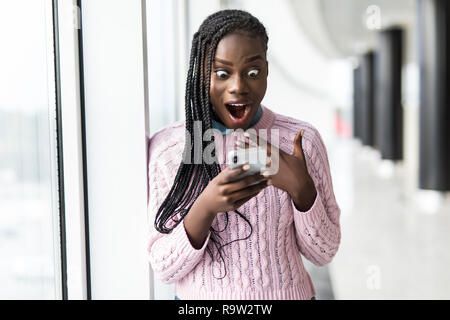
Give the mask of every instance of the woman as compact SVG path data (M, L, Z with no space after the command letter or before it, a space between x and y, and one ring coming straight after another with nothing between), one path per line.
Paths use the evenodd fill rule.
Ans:
M149 141L149 204L148 208L150 227L148 247L149 259L156 274L164 283L175 283L175 294L181 299L314 299L315 291L311 279L304 267L300 253L318 267L329 263L337 252L340 241L339 209L334 196L326 150L318 131L308 123L278 114L261 104L267 88L268 63L266 58L268 38L265 28L257 19L245 11L235 10L222 10L206 18L193 38L186 88L186 120L177 122L155 133ZM226 164L226 153L236 147L248 148L252 141L262 146L267 143L268 167L277 162L276 170L251 175L237 181L231 181L247 170L249 165L231 169ZM224 142L230 138L237 139L237 146ZM204 138L212 128L211 142ZM257 137L267 131L267 138ZM216 161L207 161L207 155Z

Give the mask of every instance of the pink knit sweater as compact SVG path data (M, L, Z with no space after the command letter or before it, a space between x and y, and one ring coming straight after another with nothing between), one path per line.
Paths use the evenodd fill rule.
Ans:
M155 214L171 188L179 166L184 148L185 132L184 121L175 122L154 134L149 141L149 199L148 208L149 234L148 249L149 259L157 276L165 283L175 283L175 294L181 299L255 299L260 300L309 299L316 294L310 277L303 265L302 255L317 266L322 266L330 262L337 252L340 242L340 211L334 195L328 159L325 147L318 131L308 123L278 114L263 105L263 115L252 128L257 129L267 129L269 143L271 138L270 130L274 128L279 130L279 148L292 155L294 148L293 142L296 134L300 129L305 129L302 142L309 173L313 179L317 190L317 196L313 205L307 212L298 211L288 193L271 185L237 209L251 222L253 231L249 239L237 241L222 248L227 272L224 278L220 279L224 274L223 262L212 261L205 248L212 244L209 233L202 248L197 250L191 244L186 233L183 221L169 234L161 234L154 228ZM234 212L229 212L229 225L221 234L224 243L240 238L245 238L251 232L248 224ZM218 139L221 132L214 130L216 141L216 154L222 169L226 167L225 161L226 153L235 147L224 139ZM224 213L218 213L212 225L216 230L223 230L226 222Z

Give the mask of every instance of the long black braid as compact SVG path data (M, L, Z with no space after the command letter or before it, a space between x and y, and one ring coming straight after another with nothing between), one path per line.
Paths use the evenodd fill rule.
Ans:
M211 67L218 43L224 36L233 33L238 33L260 38L263 42L265 49L267 50L268 37L265 28L258 19L247 12L240 10L221 10L207 17L193 36L188 73L187 75L185 101L185 133L186 137L182 163L180 165L173 186L158 210L155 220L155 228L162 233L170 233L184 218L201 192L205 189L209 182L221 172L215 152L214 134L211 138L214 148L212 152L215 161L211 164L207 164L203 159L203 153L210 142L202 140L202 149L201 162L195 161L194 143L194 121L202 121L201 138L204 132L212 128L211 118L220 121L213 111L209 96L211 73ZM220 257L224 261L221 251L223 247L236 241L248 239L252 232L252 227L248 219L237 210L233 210L250 225L250 234L245 238L237 239L222 245L222 239L219 233L227 228L229 220L228 212L225 213L226 224L223 230L215 230L211 225L210 229L211 233L210 240L215 246ZM211 248L207 245L207 251L214 261L214 255Z

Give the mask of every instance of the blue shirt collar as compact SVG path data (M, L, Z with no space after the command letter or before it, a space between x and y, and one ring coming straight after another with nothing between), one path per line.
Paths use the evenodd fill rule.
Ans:
M224 135L225 135L233 131L233 129L229 129L223 124L212 119L211 118L213 128L218 130ZM263 111L261 105L260 105L258 109L256 114L251 122L249 127L251 127L255 125L260 119L262 115Z

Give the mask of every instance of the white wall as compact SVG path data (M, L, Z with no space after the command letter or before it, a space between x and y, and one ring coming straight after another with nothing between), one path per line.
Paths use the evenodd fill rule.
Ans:
M146 252L147 227L146 204L147 200L145 122L144 75L141 1L130 1L125 5L121 0L90 0L82 2L83 26L86 116L88 186L90 246L92 293L92 299L148 299L150 295L149 265Z

